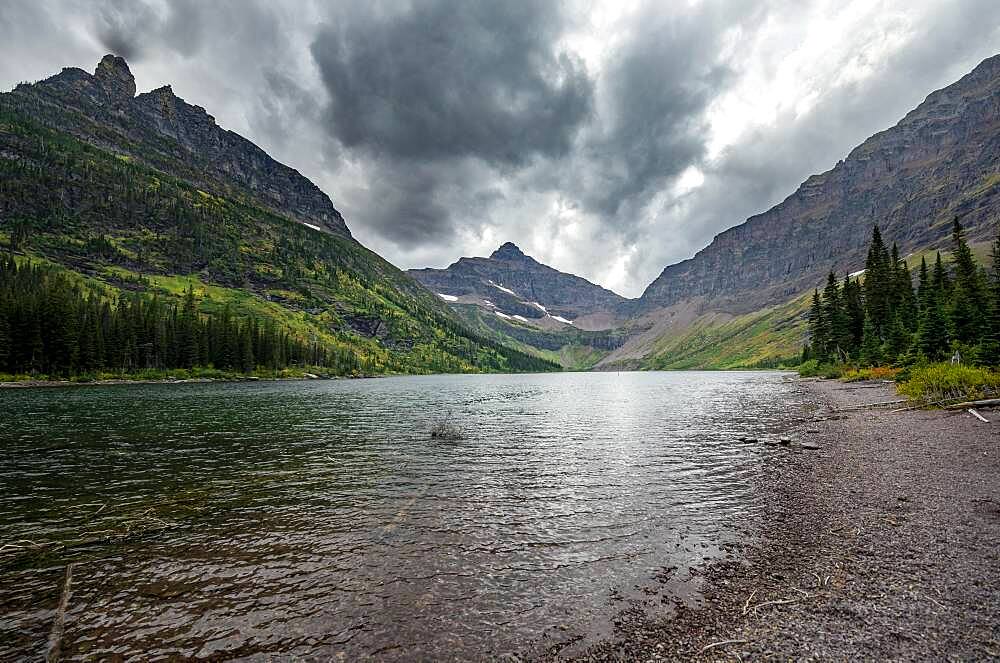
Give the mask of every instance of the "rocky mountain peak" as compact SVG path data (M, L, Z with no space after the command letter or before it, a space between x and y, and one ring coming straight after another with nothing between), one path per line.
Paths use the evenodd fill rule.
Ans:
M530 258L523 253L513 242L506 242L491 254L490 258L496 260L520 261L529 260Z
M119 103L131 100L136 94L136 83L126 61L118 56L109 54L104 56L97 66L94 75L97 82L113 102Z

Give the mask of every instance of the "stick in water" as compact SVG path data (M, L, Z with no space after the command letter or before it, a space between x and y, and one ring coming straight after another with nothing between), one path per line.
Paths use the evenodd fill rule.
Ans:
M64 628L65 616L70 596L73 570L75 563L70 563L66 568L66 574L62 593L50 635L46 659L47 663L52 663L59 660L61 653L62 638Z

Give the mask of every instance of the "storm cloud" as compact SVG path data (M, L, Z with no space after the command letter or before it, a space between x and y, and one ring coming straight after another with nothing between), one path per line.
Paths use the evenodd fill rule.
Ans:
M68 65L90 69L109 50L128 58L141 91L169 83L180 96L209 110L221 124L250 138L318 183L344 213L354 235L401 267L443 266L463 255L483 255L510 239L538 259L635 296L668 264L691 256L717 233L780 201L810 174L827 170L868 136L895 123L933 90L949 84L1000 49L1000 32L993 0L904 0L828 2L824 0L694 0L686 2L412 0L361 2L194 0L8 0L0 7L0 88L47 76Z

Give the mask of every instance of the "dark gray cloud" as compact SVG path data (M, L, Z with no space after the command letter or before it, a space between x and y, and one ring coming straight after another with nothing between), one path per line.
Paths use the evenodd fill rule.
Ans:
M624 5L614 0L511 1L424 0L326 3L320 0L6 0L0 3L0 89L55 73L65 65L91 69L108 50L128 57L141 91L170 82L177 93L316 181L344 212L355 236L402 267L449 264L461 255L482 254L511 239L542 260L635 295L667 265L692 255L717 233L780 201L810 174L825 171L868 136L894 123L933 90L948 84L1000 49L994 0L886 0L878 5L854 0L839 8L819 0L722 0ZM677 186L694 171L700 186Z
M347 148L363 147L380 156L411 159L436 159L472 156L492 162L522 164L534 155L563 155L569 150L572 138L591 110L592 84L579 59L555 46L567 22L557 3L540 0L497 2L492 0L430 1L403 5L395 12L382 5L357 5L335 10L310 47L330 96L330 128Z
M400 246L442 242L454 228L456 207L468 207L465 188L491 190L490 176L474 182L462 163L471 158L503 170L524 165L537 158L559 158L568 154L578 131L591 116L594 86L579 58L556 45L569 23L559 4L541 0L513 2L432 0L389 8L384 5L352 5L333 9L310 47L329 97L326 128L346 148L363 152L370 161L368 169L373 178L368 197L360 203L367 221L381 237Z

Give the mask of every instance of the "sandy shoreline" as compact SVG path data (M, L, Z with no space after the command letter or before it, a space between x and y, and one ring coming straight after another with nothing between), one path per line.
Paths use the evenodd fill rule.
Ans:
M703 599L695 605L677 599L670 617L653 617L635 605L616 616L612 638L577 653L582 660L910 659L996 660L1000 652L1000 411L983 412L992 423L984 424L965 412L917 411L891 413L883 409L849 409L864 404L898 399L891 385L798 380L795 387L805 403L800 413L791 413L793 439L818 443L819 451L794 451L776 457L757 479L761 504L756 518L738 527L745 537L735 556L684 572L698 578ZM540 657L560 654L559 647Z

